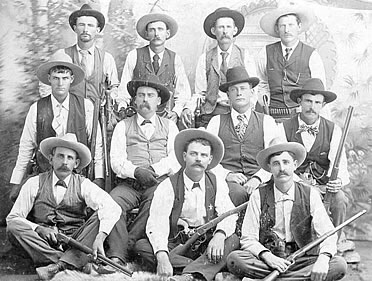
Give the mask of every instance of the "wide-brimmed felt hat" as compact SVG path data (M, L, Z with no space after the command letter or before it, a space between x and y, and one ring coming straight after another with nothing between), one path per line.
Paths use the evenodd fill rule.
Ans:
M50 59L49 61L40 65L36 72L36 74L39 80L43 83L47 85L51 85L48 76L50 69L56 66L64 66L70 69L72 72L74 76L74 80L71 84L71 86L73 86L78 84L83 80L85 76L85 72L84 71L81 67L77 65L72 63L72 61L71 57L64 52L59 52L57 51Z
M138 88L138 87L143 86L151 87L157 90L159 95L161 98L161 104L162 104L166 103L169 99L170 97L170 93L168 89L164 86L156 75L147 75L141 79L133 80L128 82L127 85L127 89L129 93L133 98L136 96L136 92Z
M206 18L203 25L205 33L210 37L216 40L216 36L212 34L211 29L214 26L217 19L221 18L225 18L225 17L233 19L238 30L236 34L233 36L235 37L240 34L244 27L245 21L244 15L239 12L240 11L232 10L230 9L225 7L221 7L221 8L216 9L213 13L209 14Z
M138 33L143 39L148 40L146 36L147 25L150 23L160 21L165 23L167 27L170 31L170 36L166 39L169 39L173 37L177 32L178 28L178 24L177 23L173 18L166 14L158 13L151 13L143 16L138 20L136 27L136 29Z
M105 25L105 18L103 14L97 10L91 8L91 6L87 4L85 4L79 9L81 10L74 11L69 17L69 23L71 28L74 29L74 27L72 26L76 25L76 21L78 17L85 16L91 16L96 18L98 22L98 25L100 29L100 31L102 31Z
M253 89L259 82L259 78L255 77L250 77L246 70L243 66L239 66L228 69L226 73L226 81L225 83L220 85L219 89L223 92L227 92L228 88L231 86L240 83L247 82L252 85L251 86Z
M183 130L177 134L175 139L174 146L174 150L178 161L183 168L185 166L185 162L183 158L183 154L185 147L186 143L187 143L191 140L195 139L200 138L208 140L211 144L213 152L212 153L213 157L211 163L209 164L207 170L212 169L218 165L222 159L224 155L224 145L222 141L218 136L211 133L205 130L205 128L199 128L197 129L193 128Z
M307 7L291 4L293 5L288 5L280 7L274 10L267 13L262 17L260 21L260 25L263 31L267 34L274 37L279 37L278 33L275 30L275 25L278 19L282 16L290 14L296 14L299 18L301 22L301 32L307 31L316 18L312 10Z
M268 148L262 150L257 154L256 159L257 162L261 168L269 172L271 172L270 170L268 158L272 155L278 152L282 152L286 151L291 152L295 154L295 160L297 160L297 165L299 166L302 164L306 157L306 151L305 147L301 144L296 142L283 142L281 139L277 138L271 141Z
M314 95L316 94L320 94L324 96L324 102L329 103L333 101L338 97L335 93L329 91L325 91L324 85L322 81L318 78L309 78L304 84L301 89L295 89L290 92L290 97L293 101L297 103L297 99L301 97L304 94L310 94Z
M85 145L77 141L76 134L68 133L60 137L50 137L45 139L41 141L40 146L40 150L43 155L47 158L52 154L52 150L57 147L63 147L68 148L74 150L78 155L79 160L80 158L80 163L77 169L82 169L88 165L91 161L91 154L89 148Z

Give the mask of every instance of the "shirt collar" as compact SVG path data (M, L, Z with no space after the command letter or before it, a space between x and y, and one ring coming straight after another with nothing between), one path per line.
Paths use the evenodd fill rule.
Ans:
M274 185L274 193L275 203L277 203L277 202L289 199L289 200L294 201L294 192L295 190L294 185L294 181L292 185L290 188L287 192L288 193L283 193Z
M62 107L66 109L67 110L69 110L69 101L70 95L68 94L64 101L62 103ZM58 103L59 105L59 103L53 95L52 93L51 95L51 100L53 109L54 107L55 109Z
M194 183L194 181L192 181L186 174L184 170L183 172L184 180L184 184L186 188L186 190L191 191ZM200 187L203 192L205 189L205 172L199 182Z
M230 55L227 57L228 60L231 56L233 44L232 43L226 52ZM218 46L220 45L217 45L217 51L219 56L221 56L221 52L225 52Z
M143 117L139 114L137 114L137 122L138 126L141 126L142 122L146 119ZM155 126L156 116L156 114L155 114L149 119L147 119L151 121L151 124Z
M249 121L251 114L251 109L249 109L244 113L239 113L233 108L231 108L231 116L233 120L233 121L237 121L238 119L237 120L238 115L245 115L247 122Z
M285 46L281 41L281 46L283 55L284 57L286 52L285 51L286 48L290 48L292 49L290 53L290 55L292 54L298 45L300 41L298 39L297 42L291 47L289 47Z
M153 61L153 57L155 54L150 47L148 47L150 54L151 61ZM158 53L159 58L159 62L161 62L163 58L164 54L164 49L162 52Z
M52 182L53 186L52 184L53 188L59 180L60 180L56 175L54 171L53 170ZM63 181L64 181L67 187L68 187L70 181L71 175L70 173L70 175L66 177Z
M93 55L94 53L95 47L94 43L88 50L87 48L88 54ZM79 47L77 43L76 47L77 45L77 50L79 53L80 55L80 50L81 50L83 49Z
M299 128L302 125L310 126L311 127L316 128L314 127L319 128L320 120L320 116L314 124L309 125L307 124L301 119L300 114L298 116Z

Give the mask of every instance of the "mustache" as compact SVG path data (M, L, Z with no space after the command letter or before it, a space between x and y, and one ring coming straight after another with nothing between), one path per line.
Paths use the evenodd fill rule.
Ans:
M310 109L305 112L307 113L315 113L316 115L316 112L312 109Z
M278 176L280 176L284 175L289 176L289 174L287 172L283 171L282 171L278 173Z
M64 165L56 169L59 171L67 171L65 172L70 171L72 170L68 168L68 167Z
M203 168L204 166L200 163L195 163L191 165L194 166L198 166Z
M151 108L148 102L144 102L140 104L139 107L141 109L146 108L150 110Z

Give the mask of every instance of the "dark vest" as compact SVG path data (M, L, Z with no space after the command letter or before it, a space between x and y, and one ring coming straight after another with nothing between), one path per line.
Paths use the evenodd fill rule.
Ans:
M295 182L295 201L293 202L293 206L291 214L290 229L296 243L300 248L313 241L313 235L314 231L312 227L312 218L310 214L310 187ZM261 204L260 226L259 237L259 242L264 245L266 240L275 224L275 203L273 182L272 180L259 188ZM317 252L315 248L313 252Z
M218 62L217 46L209 50L206 54L206 78L207 82L206 97L205 103L203 104L202 111L203 114L209 114L213 112L216 106L219 90L219 86L226 82L226 78L224 74L220 70L220 66ZM230 60L228 64L228 68L239 66L244 66L244 49L240 48L234 44L232 48L231 56Z
M284 60L280 41L266 46L267 58L267 73L271 99L270 102L270 106L274 108L291 108L296 107L299 105L292 101L289 96L290 91L294 89L301 88L306 81L311 77L311 72L309 66L309 59L314 50L315 49L305 44L300 41L288 61Z
M39 187L32 210L29 215L30 220L37 224L51 226L56 226L63 231L70 232L80 227L85 221L87 214L86 209L87 207L81 193L81 184L85 178L79 175L72 173L69 184L63 199L59 204L57 204L53 195L52 178L52 170L39 175Z
M184 184L183 169L180 169L178 172L170 177L170 180L172 184L175 196L170 218L170 233L169 238L171 239L176 236L178 231L177 226L177 222L181 214L184 201ZM215 209L215 203L217 186L216 177L212 172L206 170L205 177L205 206L207 215L206 220L207 222L213 219L217 216ZM209 207L212 206L212 208Z
M105 51L95 47L94 56L94 68L92 73L90 77L86 77L82 82L75 86L71 87L70 92L85 98L90 98L94 103L96 99L101 97L101 91L103 90L101 84L105 82L106 78L105 74L103 70ZM73 63L80 66L80 64L77 47L78 46L74 45L65 49L65 53L71 57Z
M334 123L320 116L319 132L316 137L313 145L310 150L307 154L305 161L296 169L296 174L300 174L308 170L310 165L313 172L316 179L318 184L325 184L328 180L327 174L329 169L330 163L329 156L328 158L334 127ZM288 141L301 143L303 145L301 134L295 134L299 127L298 118L298 114L291 119L287 120L283 123L286 135ZM315 162L316 164L312 163Z
M138 79L145 77L149 74L156 75L159 79L167 88L171 92L171 96L168 102L159 106L158 107L158 112L162 111L166 108L168 110L172 110L174 106L174 94L176 83L177 78L175 72L175 59L176 53L166 48L165 49L162 61L159 70L157 74L155 74L150 56L149 45L137 49L137 58L136 65L133 71L133 80Z
M66 133L74 133L76 136L78 141L88 146L88 137L86 131L85 106L84 102L84 98L77 96L73 94L70 94L68 119L67 124ZM52 127L52 123L54 118L51 99L51 95L40 99L37 103L37 123L36 127L37 137L36 135L37 149L39 146L41 141L49 137L55 137L56 133ZM38 166L41 172L46 171L50 166L49 161L40 153L38 149L36 157Z
M218 134L224 143L225 153L221 163L224 168L234 172L239 172L249 177L255 174L260 168L256 160L257 153L263 149L264 149L264 143L263 122L264 114L252 111L245 134L244 139L241 141L237 135L231 116L231 114L220 115L220 125Z

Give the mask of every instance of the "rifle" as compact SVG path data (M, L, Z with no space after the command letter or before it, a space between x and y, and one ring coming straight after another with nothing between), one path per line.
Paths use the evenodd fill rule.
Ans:
M348 132L353 111L353 106L349 106L348 109L346 118L343 131L335 158L333 166L329 180L333 180L337 179L338 174L339 170L339 165L341 158L342 153ZM328 214L330 214L330 205L332 198L334 194L327 191L326 192L324 199L324 205Z
M313 248L321 243L326 239L334 234L342 228L366 213L366 210L361 211L333 229L327 232L315 240L309 243L302 248L296 251L289 256L288 255L287 260L291 262L291 265L287 268L289 268L295 264L295 259L300 257ZM261 281L274 281L280 274L279 270L274 270Z
M202 236L207 233L208 230L214 227L220 222L227 217L245 209L248 203L249 202L246 202L222 214L216 218L197 228L194 234L187 240L185 244L180 244L170 251L169 255L169 259L172 260L173 258L186 252L192 245L194 243Z
M76 240L61 233L57 233L56 237L58 241L77 249L82 252L88 255L92 255L93 254L93 250L77 241ZM102 255L98 253L97 260L105 263L124 274L131 277L133 273L133 272L117 263Z
M94 162L96 146L96 142L99 118L99 100L98 98L94 100L91 99L94 105L93 117L93 121L91 137L91 142L90 146L91 154L91 158L92 160L88 167L87 176L90 180L94 181Z

